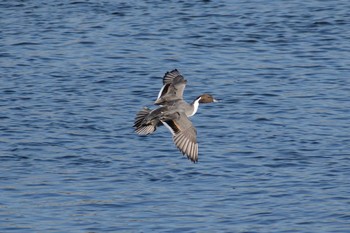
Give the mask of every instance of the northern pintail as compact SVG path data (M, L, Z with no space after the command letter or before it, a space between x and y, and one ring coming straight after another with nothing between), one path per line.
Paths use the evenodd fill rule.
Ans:
M137 113L134 122L135 132L140 135L147 135L154 132L158 126L164 125L169 129L173 136L173 140L177 148L193 162L198 162L198 144L196 139L197 133L195 128L189 118L194 115L197 111L200 103L205 103L218 102L209 94L203 94L199 96L190 104L183 100L183 93L187 82L177 69L167 72L166 72L163 78L163 85L154 104L160 106L159 108L152 110L146 107Z

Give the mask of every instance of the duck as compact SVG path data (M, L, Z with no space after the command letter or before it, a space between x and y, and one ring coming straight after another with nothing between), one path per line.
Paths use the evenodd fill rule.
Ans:
M198 153L197 132L190 119L190 117L194 116L196 113L200 104L218 102L212 95L207 93L200 95L190 103L188 103L183 99L183 95L187 82L178 70L174 68L174 70L166 72L163 78L163 85L153 105L158 105L159 107L153 110L147 107L145 107L136 114L133 127L135 132L139 135L149 135L156 131L157 127L164 125L172 134L174 144L178 148L181 153L194 163L198 162Z

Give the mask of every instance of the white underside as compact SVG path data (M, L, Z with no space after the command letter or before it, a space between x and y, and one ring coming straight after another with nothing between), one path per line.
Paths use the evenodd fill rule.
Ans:
M169 129L169 131L173 134L171 135L175 135L175 132L173 130L166 122L162 121L161 121L165 127Z
M158 95L157 100L159 99L164 89L165 85L164 84L160 91Z

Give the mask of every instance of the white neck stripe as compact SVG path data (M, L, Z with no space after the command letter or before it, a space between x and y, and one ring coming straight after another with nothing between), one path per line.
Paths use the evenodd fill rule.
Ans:
M191 116L195 115L195 114L197 111L199 106L199 102L201 98L200 96L198 99L194 101L193 105L194 109L193 113L189 116Z

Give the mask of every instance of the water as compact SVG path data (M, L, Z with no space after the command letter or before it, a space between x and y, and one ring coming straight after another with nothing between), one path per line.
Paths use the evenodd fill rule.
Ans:
M349 1L154 1L35 1L1 1L0 6L0 162L0 232L279 232L350 232L350 100L350 58ZM199 150L199 163L193 164L181 155L173 145L170 134L165 128L159 128L155 134L148 137L139 137L133 133L132 125L135 113L144 106L151 106L161 86L161 78L165 72L178 67L188 81L184 97L190 101L201 93L209 92L222 101L202 106L192 120L198 131Z

